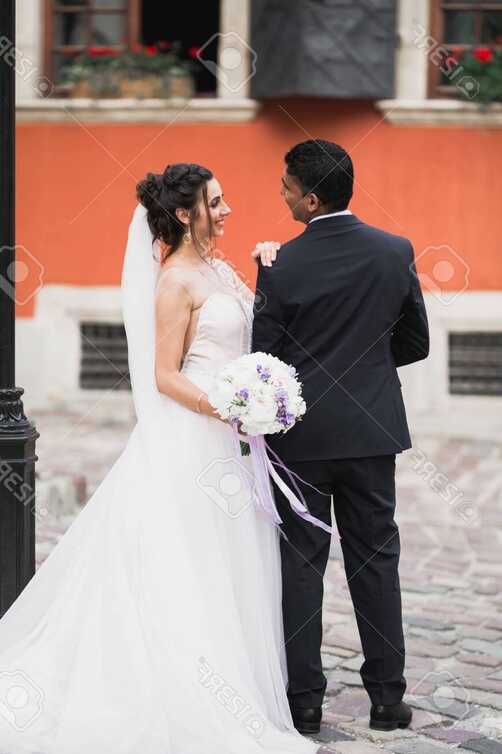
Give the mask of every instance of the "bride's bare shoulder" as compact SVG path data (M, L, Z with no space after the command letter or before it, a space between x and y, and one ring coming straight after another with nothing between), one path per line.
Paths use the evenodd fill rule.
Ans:
M167 264L162 267L158 274L156 282L156 291L158 293L167 288L172 289L184 288L189 292L190 283L193 279L193 272L183 265L175 264L168 265Z
M189 270L177 265L167 266L160 271L156 282L155 297L156 309L159 314L168 315L174 310L179 311L184 310L191 311L192 305L191 278Z

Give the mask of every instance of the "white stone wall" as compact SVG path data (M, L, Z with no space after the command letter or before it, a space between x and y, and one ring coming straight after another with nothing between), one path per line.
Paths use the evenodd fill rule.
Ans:
M398 27L397 34L398 38L396 52L396 99L422 100L427 98L427 57L423 49L419 49L415 41L417 28L422 27L428 30L429 24L430 0L398 0Z
M16 100L32 100L38 98L37 83L43 74L43 0L16 0L16 46L26 63L23 67L25 72L17 75L16 82Z
M119 287L89 287L46 285L38 292L35 318L31 320L17 319L17 384L26 389L26 408L46 409L61 406L76 406L105 415L121 410L132 410L129 393L113 393L109 391L85 391L78 388L80 353L79 321L121 322L120 291ZM432 294L425 294L431 333L431 353L427 360L399 369L403 392L412 429L434 434L449 434L483 436L495 435L502 439L502 398L488 397L453 396L448 394L448 332L453 331L500 331L502 320L502 292L463 292L447 307Z

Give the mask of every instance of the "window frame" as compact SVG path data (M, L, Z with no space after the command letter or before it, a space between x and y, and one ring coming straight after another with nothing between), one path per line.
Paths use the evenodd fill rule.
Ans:
M455 87L440 84L441 76L440 67L429 57L428 61L427 82L427 98L432 99L442 99L455 97ZM442 47L449 47L444 41L444 12L445 0L430 0L430 34L438 43ZM447 6L449 10L481 11L486 10L500 10L502 16L502 2L498 1L490 2L477 2L476 5L482 8L473 7L473 3L459 1L449 2ZM494 49L501 48L501 45L490 44L479 41L475 45L458 43L453 43L455 48L463 51L470 49L474 46L486 46Z
M126 0L123 8L96 5L91 7L91 0L85 0L85 5L63 5L57 0L45 0L44 13L44 23L43 56L45 75L50 81L54 81L54 62L53 57L54 53L65 53L74 54L85 51L89 45L73 45L60 47L55 45L54 32L54 13L59 12L74 13L83 15L86 28L86 35L90 33L91 13L112 14L119 13L126 16L126 22L125 26L127 39L126 45L106 45L110 47L121 49L130 49L139 41L140 21L140 0ZM55 83L53 91L56 95L61 92L63 86L59 83ZM102 45L94 45L98 48Z

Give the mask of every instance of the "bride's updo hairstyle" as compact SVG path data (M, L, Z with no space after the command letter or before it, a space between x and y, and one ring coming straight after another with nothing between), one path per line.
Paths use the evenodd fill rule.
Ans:
M188 163L178 163L167 166L163 174L148 173L145 179L138 183L136 189L137 200L147 209L147 219L154 241L158 240L167 247L162 262L180 246L184 235L189 230L196 248L202 257L208 252L196 234L194 225L198 215L197 203L202 194L207 214L208 228L208 241L212 240L212 231L207 194L207 182L213 178L212 171L200 165ZM176 217L176 208L183 208L189 211L190 222L188 227Z

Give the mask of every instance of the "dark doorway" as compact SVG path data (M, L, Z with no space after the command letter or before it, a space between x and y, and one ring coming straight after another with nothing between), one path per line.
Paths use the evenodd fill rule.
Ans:
M142 0L141 27L142 43L148 45L163 40L172 42L179 41L186 56L189 57L189 50L204 47L203 57L213 61L217 61L217 37L213 39L209 45L205 46L210 39L219 32L220 16L220 0L205 0L201 3L194 4L188 0L175 3L156 0ZM194 68L194 74L196 81L197 96L215 96L217 83L214 75L196 58Z

